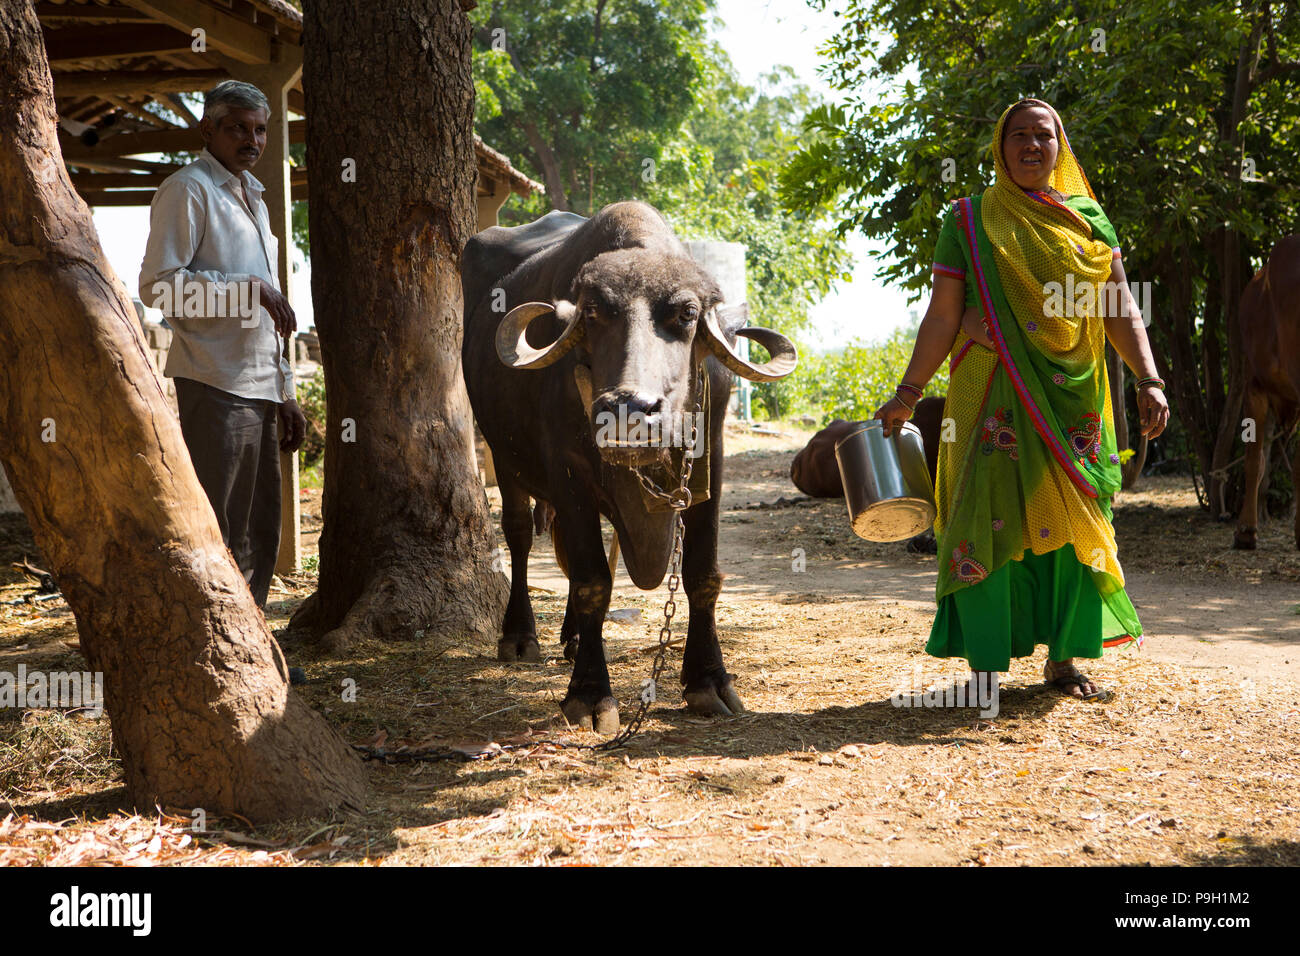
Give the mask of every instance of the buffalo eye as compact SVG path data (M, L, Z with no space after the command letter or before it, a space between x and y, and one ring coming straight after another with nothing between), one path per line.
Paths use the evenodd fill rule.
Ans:
M697 320L699 316L699 306L694 303L688 303L682 310L680 314L680 318L683 323L691 323Z

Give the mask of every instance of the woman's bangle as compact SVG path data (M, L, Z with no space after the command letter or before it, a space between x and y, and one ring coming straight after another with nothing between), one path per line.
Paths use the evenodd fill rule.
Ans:
M910 405L903 399L902 395L900 395L898 390L896 390L896 399L909 411L909 415L915 412L915 405Z
M1140 378L1136 383L1135 388L1139 390L1148 386L1153 386L1163 391L1166 387L1164 381L1157 377Z
M923 389L913 385L903 382L901 382L897 387L896 391L902 389L906 389L911 392L912 392L919 398L923 396Z

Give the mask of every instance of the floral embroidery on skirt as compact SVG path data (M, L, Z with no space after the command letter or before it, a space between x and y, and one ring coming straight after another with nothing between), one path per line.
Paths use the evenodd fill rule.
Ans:
M1094 411L1089 411L1083 415L1081 424L1068 429L1070 444L1075 455L1081 460L1087 460L1097 464L1101 440L1101 422L1100 415Z
M996 450L1008 452L1012 461L1018 461L1017 439L1013 426L1013 410L999 407L993 414L985 420L981 437L981 450L986 456Z
M953 576L964 583L975 583L984 579L988 573L984 566L971 557L972 546L969 541L962 541L954 548L949 570Z

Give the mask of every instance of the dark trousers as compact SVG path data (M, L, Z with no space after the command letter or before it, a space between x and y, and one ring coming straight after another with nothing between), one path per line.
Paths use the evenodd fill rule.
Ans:
M182 431L195 471L217 517L223 539L244 576L259 607L264 607L277 558L280 538L280 453L277 435L277 406L273 402L243 398L194 380L174 378Z

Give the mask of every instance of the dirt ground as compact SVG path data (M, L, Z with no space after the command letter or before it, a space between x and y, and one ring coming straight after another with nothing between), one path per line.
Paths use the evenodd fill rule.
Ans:
M1085 669L1114 694L1107 703L1071 701L1042 686L1043 655L1013 663L996 716L982 720L973 709L894 707L891 696L954 683L965 667L922 654L934 609L935 558L853 537L843 502L804 500L788 481L789 460L812 432L785 426L777 436L730 432L719 558L726 579L717 614L724 653L749 712L727 720L688 716L670 680L639 736L613 754L561 748L550 742L597 743L601 738L565 727L557 711L570 674L557 642L566 586L546 539L538 541L529 572L545 658L542 664L499 664L493 639L470 644L437 637L405 644L364 646L342 660L290 643L285 655L310 675L301 691L353 744L448 744L476 754L495 741L507 749L469 762L369 763L373 801L364 815L259 829L228 819L194 835L187 814L132 816L108 742L107 720L38 712L0 714L0 835L0 862L244 863L269 865L502 863L507 864L1300 864L1300 558L1284 520L1264 526L1258 552L1231 551L1231 528L1200 513L1188 478L1150 478L1115 502L1120 557L1148 639L1141 650L1111 651ZM60 601L0 606L0 670L84 667L67 607ZM612 679L625 713L650 668L665 591L637 591L620 567L611 609L636 618L605 627ZM29 545L11 524L0 527L1 601L29 592L7 568ZM279 629L315 582L305 573L273 593L268 618ZM309 554L319 528L320 491L306 490L303 499ZM355 703L340 698L346 677L358 684Z

